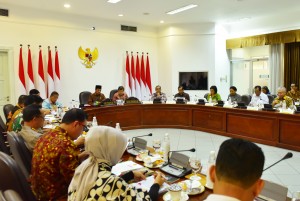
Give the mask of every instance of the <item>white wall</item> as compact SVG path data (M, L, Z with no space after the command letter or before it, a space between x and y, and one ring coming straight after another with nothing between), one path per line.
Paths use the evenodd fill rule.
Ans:
M215 26L211 23L207 23L203 24L178 24L160 28L158 35L159 39L158 40L159 46L158 50L159 58L159 71L158 80L164 91L168 94L176 94L179 83L179 72L208 71L209 75L208 82L209 82L208 86L215 84ZM198 90L196 91L186 91L192 98L196 95L202 98L207 91Z
M44 65L45 71L47 64L47 46L51 46L54 53L54 46L58 46L60 62L61 78L61 82L60 101L66 104L72 99L78 99L79 92L86 90L94 91L95 84L102 84L104 94L108 97L110 90L124 84L124 70L125 52L128 51L140 52L149 52L152 80L153 83L157 83L157 65L158 61L156 29L154 28L138 25L138 33L126 33L119 31L120 27L120 23L106 20L84 18L77 16L70 17L52 13L44 13L34 10L26 10L26 12L19 10L10 9L11 17L7 18L1 18L0 23L1 30L0 47L10 47L13 51L14 84L16 85L15 96L19 97L18 82L18 70L19 44L23 44L23 56L24 64L27 70L27 44L31 44L31 49L35 74L37 74L38 50L39 44L43 46ZM95 66L91 69L85 68L78 57L77 53L80 46L93 49L97 47L100 54ZM88 24L99 25L95 32L88 29ZM32 16L37 13L39 18Z

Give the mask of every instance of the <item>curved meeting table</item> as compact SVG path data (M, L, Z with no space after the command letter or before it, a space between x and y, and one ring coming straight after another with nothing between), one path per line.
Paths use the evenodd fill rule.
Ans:
M216 107L218 106L209 106L186 104L134 104L130 105L97 107L86 107L84 109L88 115L88 119L92 120L93 116L96 116L99 125L111 124L112 126L119 122L122 129L125 130L147 128L176 128L196 130L232 137L236 137L246 139L255 142L293 150L300 151L300 114L285 114L277 112L267 111L254 111L243 109Z
M207 106L191 104L128 104L130 105L98 107L89 107L83 108L88 115L88 120L92 120L95 115L99 125L108 125L113 126L120 123L122 129L125 130L147 128L173 128L197 130L232 137L236 137L246 139L254 142L295 150L300 151L300 114L283 114L278 112L264 111L254 111L243 109L216 107L218 106ZM206 189L202 194L189 197L189 200L204 200L212 191ZM128 154L125 154L123 159L136 161ZM161 195L159 200L163 200Z

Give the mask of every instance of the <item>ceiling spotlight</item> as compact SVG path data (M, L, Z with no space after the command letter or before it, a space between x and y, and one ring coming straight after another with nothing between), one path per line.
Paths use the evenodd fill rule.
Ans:
M125 16L122 14L117 15L120 17L121 17Z
M199 5L192 4L185 6L168 12L166 13L170 15L171 15L184 11L198 6Z
M66 8L70 8L71 6L72 5L65 3L67 4L64 4L65 9Z
M162 21L161 19L160 23L164 23L163 19Z
M117 3L121 1L122 0L109 0L106 2L111 3Z

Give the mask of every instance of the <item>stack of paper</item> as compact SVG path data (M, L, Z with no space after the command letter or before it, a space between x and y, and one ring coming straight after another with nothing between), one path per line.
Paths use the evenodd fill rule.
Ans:
M128 161L120 163L119 163L114 166L113 165L112 172L112 173L118 176L123 173L134 170L138 169L143 168L143 166L136 163L132 161Z
M146 189L148 191L149 191L151 187L154 183L155 179L154 181L154 176L149 176L151 177L147 177L146 180L143 180L139 182L130 184L132 187ZM162 193L167 191L169 187L169 185L165 182L160 188L159 193Z

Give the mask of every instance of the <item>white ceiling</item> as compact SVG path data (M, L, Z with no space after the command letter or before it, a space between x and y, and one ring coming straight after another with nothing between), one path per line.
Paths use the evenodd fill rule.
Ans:
M159 26L159 21L164 20L165 24L184 23L189 23L212 22L224 24L238 22L247 18L247 21L268 18L272 16L276 17L285 16L291 13L300 12L300 0L123 0L116 4L107 3L107 0L0 0L0 8L5 8L5 5L11 8L14 6L29 7L43 10L47 10L56 12L108 19L112 20L123 21L154 26ZM196 4L199 6L193 9L174 15L168 15L165 13L178 8L189 4ZM71 4L71 8L67 9L63 7L64 2ZM123 17L119 17L118 14L123 14ZM145 13L150 13L147 15L143 14Z

